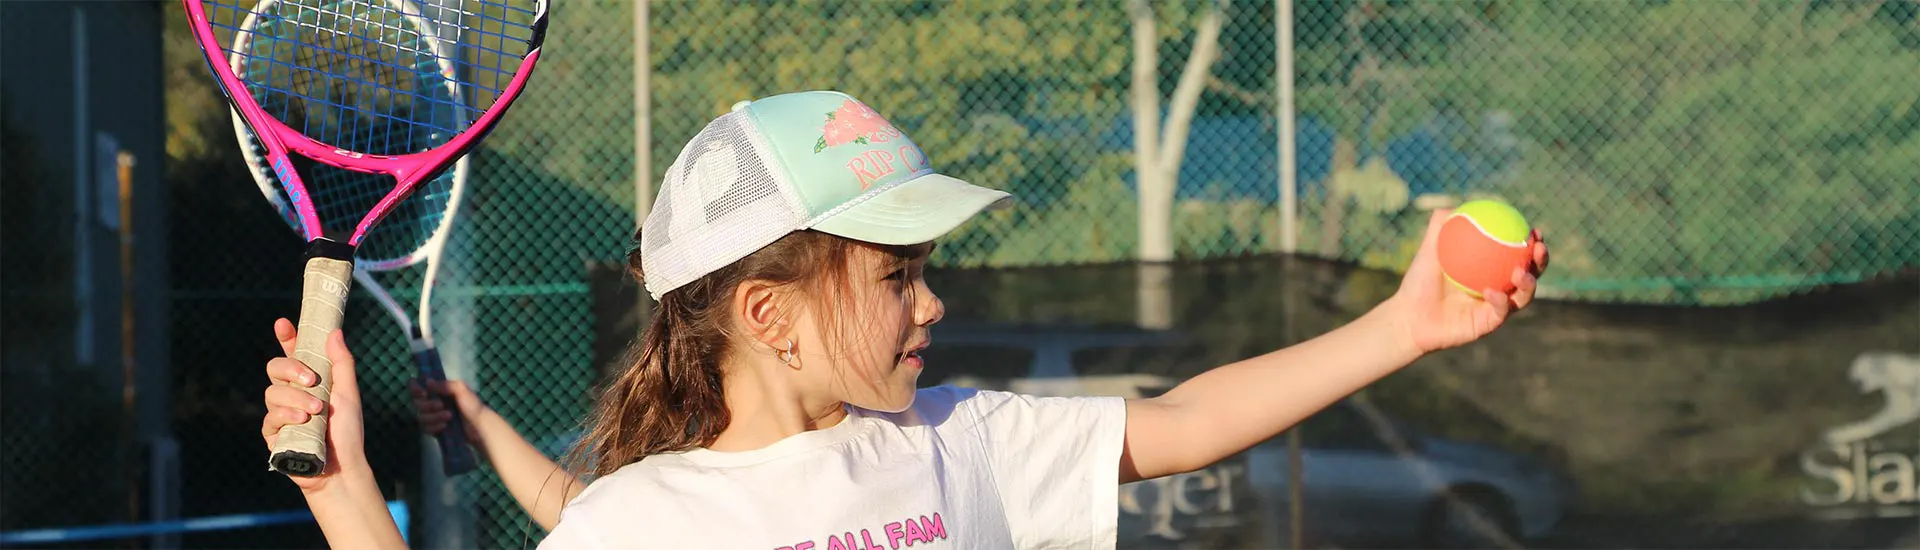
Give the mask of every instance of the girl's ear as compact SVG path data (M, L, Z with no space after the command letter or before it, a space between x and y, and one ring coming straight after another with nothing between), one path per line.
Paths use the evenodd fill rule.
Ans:
M760 280L750 280L741 283L733 294L732 310L740 327L757 341L775 349L786 349L786 339L793 337L793 327L790 321L792 299L790 285L779 285Z

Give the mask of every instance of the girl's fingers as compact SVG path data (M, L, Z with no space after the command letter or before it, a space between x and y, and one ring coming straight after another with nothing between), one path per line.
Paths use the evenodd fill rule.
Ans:
M1525 269L1516 268L1511 275L1511 282L1514 284L1517 291L1525 291L1532 290L1537 287L1537 279Z
M325 404L318 398L308 394L303 390L283 385L274 385L267 388L264 393L264 402L268 408L283 408L304 411L310 414L318 414L325 410Z
M1549 259L1549 254L1547 246L1544 241L1544 237L1536 228L1532 234L1533 239L1532 254L1532 272L1536 277L1544 273L1548 267Z
M297 333L295 325L290 321L284 318L275 320L274 327L275 336L283 351L283 356L291 356L297 340L296 339Z
M479 397L471 388L462 381L456 380L447 381L448 393L455 398L457 406L466 413L471 414L482 406Z
M1511 277L1516 289L1511 296L1512 304L1515 308L1524 308L1531 302L1537 289L1537 280L1533 274L1521 269L1516 269Z
M429 434L436 434L444 430L451 421L452 417L452 413L443 411L432 415L422 416L421 421L422 430Z
M1423 240L1420 248L1416 253L1416 258L1433 254L1437 249L1439 232L1452 212L1451 208L1439 208L1432 211L1429 218L1429 224L1423 236Z
M279 384L289 384L304 387L311 387L317 384L317 377L312 370L299 361L285 357L269 360L267 368L270 379Z
M1513 305L1508 294L1491 288L1482 292L1485 301L1491 309L1494 321L1503 320L1511 313Z
M350 392L357 400L357 373L354 369L355 359L346 344L344 338L344 332L337 328L327 341L326 354L333 363L333 384L336 392Z
M270 408L262 423L262 437L267 438L274 438L284 426L297 425L305 422L312 416L302 411L289 408Z

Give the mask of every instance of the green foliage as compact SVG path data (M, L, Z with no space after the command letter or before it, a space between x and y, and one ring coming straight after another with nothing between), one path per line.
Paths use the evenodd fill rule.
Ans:
M1787 287L1853 280L1920 262L1915 212L1920 206L1913 161L1920 149L1920 50L1902 42L1899 25L1876 19L1859 20L1847 5L1800 12L1787 3L1676 3L1640 10L1622 2L1594 15L1619 32L1602 34L1571 27L1596 8L1523 10L1499 45L1510 55L1474 58L1506 66L1551 68L1543 71L1513 71L1484 88L1487 107L1526 106L1522 119L1531 139L1524 170L1501 189L1558 234L1574 237L1562 257L1583 256L1577 264L1556 275L1563 289L1594 297L1744 301Z
M1920 54L1910 14L1889 6L1690 2L1656 3L1604 2L1498 4L1357 2L1316 6L1306 11L1301 49L1301 116L1323 119L1365 146L1443 116L1462 115L1486 132L1490 113L1510 118L1522 152L1519 163L1456 194L1490 193L1511 199L1553 237L1557 264L1546 291L1589 299L1705 303L1745 302L1800 287L1856 280L1920 263L1920 193L1912 160L1920 149ZM1418 238L1418 227L1347 215L1339 255L1379 267L1397 267L1383 251ZM1317 233L1324 206L1303 195L1303 233ZM1463 154L1497 155L1469 141Z
M1023 198L1021 207L978 221L943 248L943 261L958 265L997 265L1118 260L1126 257L1131 241L1128 192L1117 184L1129 157L1125 148L1097 149L1093 139L1110 132L1124 109L1124 77L1129 62L1127 14L1119 3L995 2L805 2L745 5L695 2L656 4L654 44L655 168L661 174L687 138L736 101L798 90L838 89L874 105L926 150L935 168L968 181L1008 190Z
M1302 3L1296 13L1296 105L1302 116L1311 116L1336 128L1339 135L1374 144L1424 124L1436 110L1448 109L1460 94L1458 81L1442 76L1456 69L1455 44L1486 30L1496 4L1481 2L1383 2L1363 0Z

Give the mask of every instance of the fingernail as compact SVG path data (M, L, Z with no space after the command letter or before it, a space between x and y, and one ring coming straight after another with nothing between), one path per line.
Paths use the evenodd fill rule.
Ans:
M325 404L317 399L310 400L307 408L310 413L316 414L322 411Z

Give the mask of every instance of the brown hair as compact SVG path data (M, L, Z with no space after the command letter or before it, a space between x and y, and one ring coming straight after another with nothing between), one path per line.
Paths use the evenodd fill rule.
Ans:
M800 285L800 294L816 305L847 300L851 281L848 265L855 248L871 245L805 229L790 234L739 261L662 295L642 336L626 354L625 367L605 384L586 420L585 433L569 454L574 472L602 476L654 454L689 450L710 445L731 422L723 394L723 365L730 350L732 296L741 283L754 280ZM628 272L638 280L645 280L638 249L627 255ZM827 328L845 328L833 318L833 308L821 308ZM880 247L892 255L901 257L902 251Z

